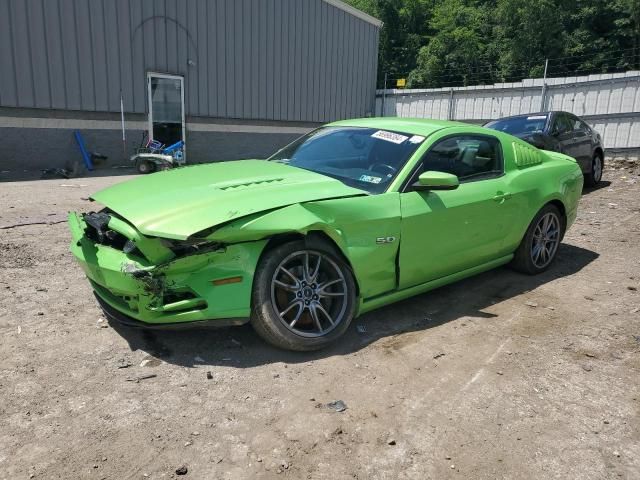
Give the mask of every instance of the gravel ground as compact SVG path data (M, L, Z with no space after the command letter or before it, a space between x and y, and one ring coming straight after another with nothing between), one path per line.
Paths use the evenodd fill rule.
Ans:
M360 317L336 347L309 355L278 351L261 342L249 327L146 334L108 325L100 314L87 282L68 251L69 235L64 221L67 210L90 210L86 197L99 188L127 178L117 177L3 183L0 193L0 478L93 479L193 478L198 479L310 478L315 479L577 479L640 478L640 212L640 176L630 165L606 171L604 186L584 194L577 223L567 234L554 267L541 276L527 278L504 267ZM326 406L339 399L347 408L340 413Z

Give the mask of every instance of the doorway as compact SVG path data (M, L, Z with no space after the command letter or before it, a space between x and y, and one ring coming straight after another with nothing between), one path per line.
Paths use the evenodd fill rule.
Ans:
M184 83L184 78L181 76L148 72L147 77L149 116L148 121L149 125L148 129L150 138L167 146L172 145L180 141L185 141ZM183 152L187 149L183 146Z

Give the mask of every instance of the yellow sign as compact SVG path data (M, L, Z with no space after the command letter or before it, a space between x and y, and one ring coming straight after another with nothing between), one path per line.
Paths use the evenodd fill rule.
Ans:
M398 79L397 80L397 84L395 85L399 88L404 88L406 85L406 79L404 78L400 78Z

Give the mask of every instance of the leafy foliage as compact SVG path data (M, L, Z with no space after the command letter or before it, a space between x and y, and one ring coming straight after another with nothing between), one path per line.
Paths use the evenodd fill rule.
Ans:
M539 0L533 1L511 0L345 0L350 4L382 20L385 24L381 32L378 83L381 87L387 74L390 88L398 78L407 78L409 87L436 87L513 81L528 77L543 76L545 60L549 58L548 75L553 76L621 71L640 67L640 0Z

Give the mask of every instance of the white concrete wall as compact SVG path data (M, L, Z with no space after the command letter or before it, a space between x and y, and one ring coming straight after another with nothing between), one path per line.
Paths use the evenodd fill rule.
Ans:
M640 148L640 71L630 71L622 73L605 74L547 79L547 86L543 106L542 97L543 79L526 79L520 82L477 86L431 89L378 90L376 98L376 115L457 120L479 123L505 116L537 112L543 110L561 110L571 112L583 118L602 134L607 148ZM384 96L384 112L381 110Z

